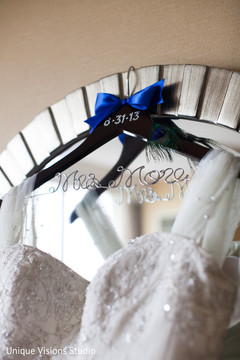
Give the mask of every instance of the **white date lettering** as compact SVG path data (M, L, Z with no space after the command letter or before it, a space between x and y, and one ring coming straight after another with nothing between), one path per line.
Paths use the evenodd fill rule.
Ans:
M103 124L104 126L108 126L112 123L115 125L123 124L126 121L137 121L140 117L140 111L136 111L128 114L123 114L117 115L113 118L109 117L105 120Z

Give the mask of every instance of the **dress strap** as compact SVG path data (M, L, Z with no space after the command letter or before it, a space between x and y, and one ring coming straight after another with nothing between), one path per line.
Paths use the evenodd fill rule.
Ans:
M26 238L31 239L27 241L28 245L34 245L34 236L31 236L32 234L27 235L27 208L30 196L29 196L33 191L36 178L36 174L31 177L26 179L19 185L10 189L10 191L4 196L0 212L0 251L7 247L16 243L26 243ZM34 230L34 221L33 223L30 232ZM31 216L34 217L34 212L33 210Z
M238 176L240 169L240 158L224 150L212 150L201 161L194 176L191 181L184 198L183 202L172 229L172 233L181 235L195 239L202 247L214 257L221 267L231 245L240 217L240 204L239 200L240 194L240 183Z

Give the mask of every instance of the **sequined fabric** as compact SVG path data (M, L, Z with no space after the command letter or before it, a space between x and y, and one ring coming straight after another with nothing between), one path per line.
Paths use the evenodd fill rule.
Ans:
M44 358L38 357L40 347L52 348L60 348L69 343L80 329L83 305L85 301L85 290L88 285L88 281L84 279L55 258L31 246L16 244L4 250L0 257L0 327L1 331L0 350L0 356L1 360L19 359L34 360ZM20 354L11 355L11 347L15 349L33 349L34 354L23 356Z
M131 242L128 246L109 257L88 288L82 321L82 325L77 344L77 348L95 348L96 354L69 356L68 359L127 360L214 360L218 359L234 302L236 289L235 285L225 278L218 265L213 259L192 240L177 235L161 233L155 233L143 236Z

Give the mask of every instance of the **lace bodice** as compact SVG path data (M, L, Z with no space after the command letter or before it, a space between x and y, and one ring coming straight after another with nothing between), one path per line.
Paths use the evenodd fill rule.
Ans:
M143 236L131 242L128 246L111 256L100 270L88 288L86 302L82 321L82 325L77 344L78 348L95 348L96 355L88 355L76 356L77 359L85 359L108 360L112 359L125 360L141 360L145 359L158 360L173 360L177 359L186 360L218 359L234 302L236 286L224 276L218 265L195 241L171 234L156 233ZM72 354L68 359L73 359Z
M84 279L52 256L30 246L17 244L7 248L1 255L0 260L0 325L2 336L0 343L0 356L1 360L20 359L21 355L10 356L11 348L32 349L32 354L21 358L28 360L36 360L40 352L38 348L60 348L69 344L80 329L83 306L85 301L85 290L88 285L88 281Z

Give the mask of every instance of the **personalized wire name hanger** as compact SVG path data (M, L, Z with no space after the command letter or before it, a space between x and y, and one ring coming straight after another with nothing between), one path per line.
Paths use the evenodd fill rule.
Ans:
M171 150L180 152L199 161L208 151L212 147L211 140L207 140L184 132L169 119L160 115L156 115L152 109L163 102L162 95L164 80L161 80L155 83L125 99L122 100L111 94L102 94L99 98L105 101L96 103L96 112L95 116L87 120L92 120L90 136L76 149L53 165L40 171L37 175L34 189L39 187L54 177L59 172L61 173L99 147L117 136L123 141L127 133L142 139L142 142L146 141L146 154L156 158L160 156L171 156ZM122 108L125 106L131 107L127 114ZM132 150L131 157L137 156L137 151ZM128 73L135 68L130 67ZM96 121L100 114L100 122ZM116 170L115 176L119 175ZM128 167L123 163L124 168ZM169 100L165 98L165 103ZM113 117L115 111L116 118ZM129 75L127 80L129 83Z
M164 79L130 96L129 83L130 71L135 70L132 66L128 71L127 80L127 88L128 98L121 100L112 94L98 93L95 108L95 115L86 121L91 127L90 135L82 145L84 145L98 130L102 131L103 136L107 133L111 133L113 129L120 129L119 134L119 138L123 145L121 155L118 161L110 172L100 182L94 173L88 175L84 174L79 174L75 171L68 175L63 172L57 172L55 176L58 180L58 184L56 188L52 187L48 190L53 193L60 189L67 191L72 179L72 188L75 190L85 189L90 190L94 190L98 196L107 189L119 188L120 197L119 204L125 191L128 195L128 202L129 204L134 196L140 202L147 201L147 202L160 201L171 201L174 197L174 184L178 184L179 194L181 199L183 195L183 190L189 180L188 174L184 176L184 170L179 168L177 169L170 168L159 170L152 170L143 175L144 166L139 167L133 171L127 167L145 148L148 159L152 157L155 159L167 157L171 159L171 152L167 149L163 151L164 148L171 143L174 132L165 127L170 120L168 119L166 125L163 118L160 126L158 123L153 124L150 114L157 105L163 103L162 94ZM165 182L171 187L171 191L165 196L160 196L150 187L160 181L165 175ZM138 184L149 188L138 189L136 183L133 183L133 175L138 174ZM49 169L46 169L46 178L51 177L48 173ZM128 172L128 176L124 183L123 177ZM86 155L92 151L85 148ZM157 146L155 143L159 138L161 141ZM171 174L175 177L170 181ZM140 128L139 134L135 131ZM117 131L114 136L118 135ZM55 164L52 168L56 168Z
M85 121L91 126L90 133L84 142L71 153L53 165L39 172L36 179L35 189L55 176L56 173L61 173L68 168L98 148L112 139L118 136L123 144L121 156L114 167L109 173L111 177L105 177L101 184L106 185L110 180L114 180L119 176L118 167L128 168L129 165L145 148L147 157L158 160L162 158L172 159L172 151L178 151L189 155L199 160L211 147L211 141L188 134L181 130L171 119L158 115L156 110L158 105L163 103L162 90L163 92L164 78L151 85L126 98L121 99L112 94L104 93L98 93L95 106L95 115ZM127 77L129 83L129 74ZM102 192L98 191L98 195ZM204 147L199 144L205 145Z
M210 141L185 133L168 118L163 118L156 115L157 105L163 103L162 93L164 83L163 79L145 88L130 96L130 92L129 79L131 70L137 75L135 68L130 66L127 76L127 93L128 97L122 100L114 95L107 93L98 93L95 106L95 115L85 121L91 126L89 138L100 135L100 138L109 140L114 137L118 136L123 145L122 152L120 158L111 171L100 182L93 173L88 176L83 174L79 176L74 172L73 188L76 189L84 188L90 190L95 190L97 195L110 188L116 187L116 180L124 171L128 170L128 165L145 149L147 158L157 160L164 158L172 160L172 150L182 150L183 144L187 144L189 149L189 144L200 143L206 145L210 148ZM60 172L56 175L59 179L58 189L63 178L63 190L68 189L69 177ZM201 147L196 148L203 156L208 149ZM125 185L117 185L125 188L130 188ZM148 183L144 186L150 186L152 183ZM107 141L100 141L101 145ZM139 176L140 185L142 181ZM57 189L50 189L54 192Z

